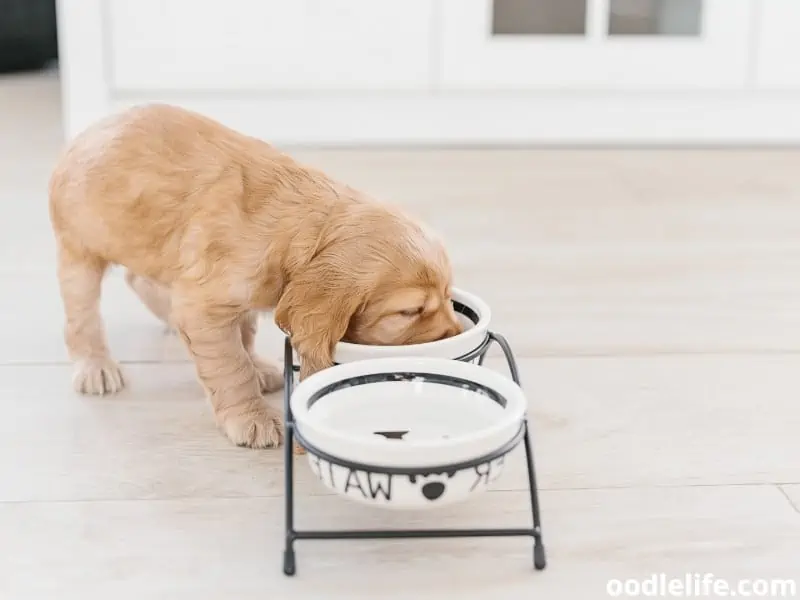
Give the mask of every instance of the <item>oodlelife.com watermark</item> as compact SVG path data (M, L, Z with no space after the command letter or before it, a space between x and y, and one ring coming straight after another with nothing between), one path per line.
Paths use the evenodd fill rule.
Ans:
M681 577L669 577L663 573L656 573L644 579L611 579L607 582L606 591L610 597L641 597L726 598L731 597L754 598L792 598L798 596L797 581L792 579L743 579L732 581L716 577L711 573L688 573Z

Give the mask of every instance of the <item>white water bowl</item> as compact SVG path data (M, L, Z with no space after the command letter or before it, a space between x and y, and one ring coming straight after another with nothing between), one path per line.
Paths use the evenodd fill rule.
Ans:
M465 328L461 334L440 340L417 344L386 346L366 345L343 342L336 343L334 354L334 362L340 364L361 360L377 358L415 356L457 359L468 354L480 346L485 339L489 329L491 314L489 306L481 298L455 287L452 291L453 305L458 317Z
M522 389L510 379L492 370L469 363L439 358L396 357L383 359L373 359L337 365L314 374L299 384L292 395L291 404L298 441L307 448L310 467L324 485L337 493L357 501L388 508L430 508L452 504L484 490L502 474L505 456L521 441L527 402Z

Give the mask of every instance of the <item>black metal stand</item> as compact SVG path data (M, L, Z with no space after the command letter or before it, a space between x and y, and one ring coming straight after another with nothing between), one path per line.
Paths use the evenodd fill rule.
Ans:
M299 368L293 365L293 350L289 336L285 338L284 358L284 371L285 387L284 391L285 433L284 449L285 457L285 546L283 564L283 572L290 577L296 573L296 559L294 545L297 540L368 539L502 537L529 536L533 538L533 561L535 569L540 570L546 568L546 557L542 538L537 486L530 429L526 418L520 433L524 440L532 517L532 527L522 528L439 529L335 530L296 530L294 523L294 458L293 447L295 438L302 446L304 441L294 430L294 423L290 402L294 381L294 374ZM476 361L481 366L492 343L497 343L504 353L511 377L517 384L521 385L517 364L509 344L502 335L489 332L480 346L468 354L456 360L467 362Z

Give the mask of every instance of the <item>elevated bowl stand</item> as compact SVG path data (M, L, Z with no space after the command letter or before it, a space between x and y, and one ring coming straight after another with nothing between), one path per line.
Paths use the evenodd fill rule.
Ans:
M320 457L353 469L364 471L375 471L376 467L347 461L331 456L307 442L295 427L290 401L294 384L294 373L300 369L294 365L293 350L290 337L286 335L284 347L284 383L285 438L284 443L285 475L285 547L283 559L283 570L285 575L292 576L296 571L295 541L302 540L386 539L417 538L515 537L528 536L533 538L533 564L537 571L546 568L546 556L542 539L540 515L531 436L527 418L523 422L518 434L507 445L490 454L462 464L443 467L449 469L467 468L479 465L504 455L523 440L526 454L532 526L517 528L422 529L336 530L297 530L294 524L294 460L293 445L294 439L308 451ZM489 331L481 344L472 351L456 360L482 365L489 349L495 343L499 345L505 356L511 377L516 384L521 385L517 364L509 343L503 336ZM403 468L395 469L380 467L380 472L401 475L416 475L430 473L440 467L416 469Z

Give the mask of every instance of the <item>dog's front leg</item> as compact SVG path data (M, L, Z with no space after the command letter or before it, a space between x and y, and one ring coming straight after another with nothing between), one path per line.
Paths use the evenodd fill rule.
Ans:
M198 377L208 394L218 424L235 444L255 448L277 447L281 444L284 433L283 421L279 411L266 405L261 395L261 384L253 362L243 344L240 324L243 314L222 306L202 304L177 292L173 298L173 308L172 321L188 349L194 361Z
M254 311L249 311L242 316L240 321L242 341L245 348L252 360L258 375L262 393L270 393L276 391L282 388L284 384L284 378L282 365L275 361L258 356L255 351L255 340L258 327L258 314Z

